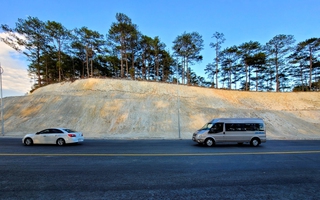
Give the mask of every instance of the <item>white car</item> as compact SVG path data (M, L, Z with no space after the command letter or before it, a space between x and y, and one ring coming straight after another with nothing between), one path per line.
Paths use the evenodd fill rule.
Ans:
M71 129L65 128L48 128L50 129L45 129L39 132L25 135L22 140L22 143L28 146L35 144L56 144L60 146L71 143L82 143L84 140L83 134L80 132L75 131Z

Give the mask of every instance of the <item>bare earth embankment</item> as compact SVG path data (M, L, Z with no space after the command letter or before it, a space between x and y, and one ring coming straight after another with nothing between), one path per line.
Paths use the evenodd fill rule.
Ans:
M266 121L268 139L320 139L320 92L288 93L231 91L160 83L103 79L88 79L50 85L39 89L27 96L3 98L4 108L5 136L21 136L27 133L50 127L69 127L83 132L86 137L99 138L165 138L169 139L178 138L178 96L180 100L180 112L181 138L190 139L193 132L213 118L222 117L257 117L262 118Z

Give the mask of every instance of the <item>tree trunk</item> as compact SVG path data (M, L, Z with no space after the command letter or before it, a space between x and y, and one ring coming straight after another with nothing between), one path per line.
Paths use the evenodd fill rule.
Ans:
M40 66L40 51L41 50L37 49L37 68L38 82L40 88L42 85L41 73Z
M45 61L46 69L46 83L49 84L50 82L49 83L48 69L48 62L46 57Z
M60 47L59 45L58 58L58 70L59 78L59 82L61 82L61 56Z
M156 56L156 78L158 82L159 72L159 62L158 53Z
M231 70L229 72L229 88L231 91L232 87L232 75ZM229 68L231 69L231 67L229 63Z
M89 58L88 51L88 47L86 44L86 55L87 69L87 74L88 78L90 74L89 67Z
M143 58L142 62L143 64L142 69L142 79L146 80L146 60L144 54L142 60Z
M120 38L120 42L121 48L120 46L121 60L121 68L120 66L121 72L120 70L121 75L120 75L122 79L124 76L124 70L123 66L124 52L125 51L124 48L124 41L123 37Z
M187 79L187 85L189 85L191 81L190 80L190 73L188 67L188 57L186 57L186 69L187 75L186 73Z
M120 77L123 78L124 76L123 63L123 53L121 49L121 59L120 66L121 64L120 69Z
M216 49L216 75L215 73L216 77L216 88L218 88L218 44L217 42Z
M182 64L181 62L182 66L182 82L181 80L182 84L185 84L185 57L182 58Z
M89 67L89 62L88 53L88 49L86 45L86 60L87 74L88 78L90 76Z
M91 77L93 77L93 59L91 57Z
M256 91L258 91L258 72L256 72Z
M85 67L84 63L86 62L82 62L82 78L84 78L85 74L84 70L85 72Z
M278 64L278 60L277 55L278 55L276 52L275 58L276 72L276 92L279 92L280 90L279 75L278 68L279 68Z
M128 59L127 52L125 52L125 56L126 70L126 76L128 79L129 72Z
M245 87L245 91L248 91L248 65L246 62L245 64L246 78Z
M133 75L133 77L134 75L133 80L136 80L135 70L134 61L134 54L132 51L132 63Z
M309 88L311 91L312 83L312 67L313 69L312 63L313 65L312 58L313 60L312 53L312 49L313 48L309 47L310 53L310 55L309 59L310 57L309 63L310 61L310 70L309 75L310 73L309 78Z

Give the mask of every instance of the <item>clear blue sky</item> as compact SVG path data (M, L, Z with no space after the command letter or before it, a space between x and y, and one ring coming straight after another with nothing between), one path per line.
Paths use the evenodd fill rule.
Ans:
M116 21L115 18L116 13L124 13L137 25L142 34L152 37L159 36L162 42L166 44L167 48L172 53L172 42L176 37L184 32L191 32L195 31L201 34L204 40L203 61L192 66L198 75L207 77L204 72L205 66L213 61L214 57L214 50L208 45L213 41L212 36L216 31L224 34L226 40L222 47L229 47L233 45L239 45L245 42L253 41L257 41L264 44L278 34L289 34L294 35L297 42L303 41L312 37L320 37L320 0L124 0L120 1L108 0L0 0L0 4L2 8L0 12L0 23L14 27L19 17L25 19L29 16L36 17L43 21L49 20L59 22L69 29L78 28L85 26L102 34L106 35L112 23ZM2 61L6 55L17 57L19 56L11 52L7 54L0 50L0 61L5 71L4 76L4 87L8 90L15 90L6 79L10 79L5 74L13 66L9 66ZM27 62L18 62L24 66L15 67L16 69L27 68ZM17 95L21 91L16 89Z

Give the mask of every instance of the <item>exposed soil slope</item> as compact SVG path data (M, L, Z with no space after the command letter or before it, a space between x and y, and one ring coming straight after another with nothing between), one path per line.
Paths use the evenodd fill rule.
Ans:
M39 89L27 96L4 98L5 135L21 136L26 133L33 132L49 127L69 127L83 132L86 137L109 138L178 138L178 96L180 103L181 138L190 139L193 132L205 123L213 118L222 117L257 117L265 119L268 139L309 139L320 138L320 92L282 93L232 91L203 88L161 83L105 79L87 79L78 81L50 85Z

